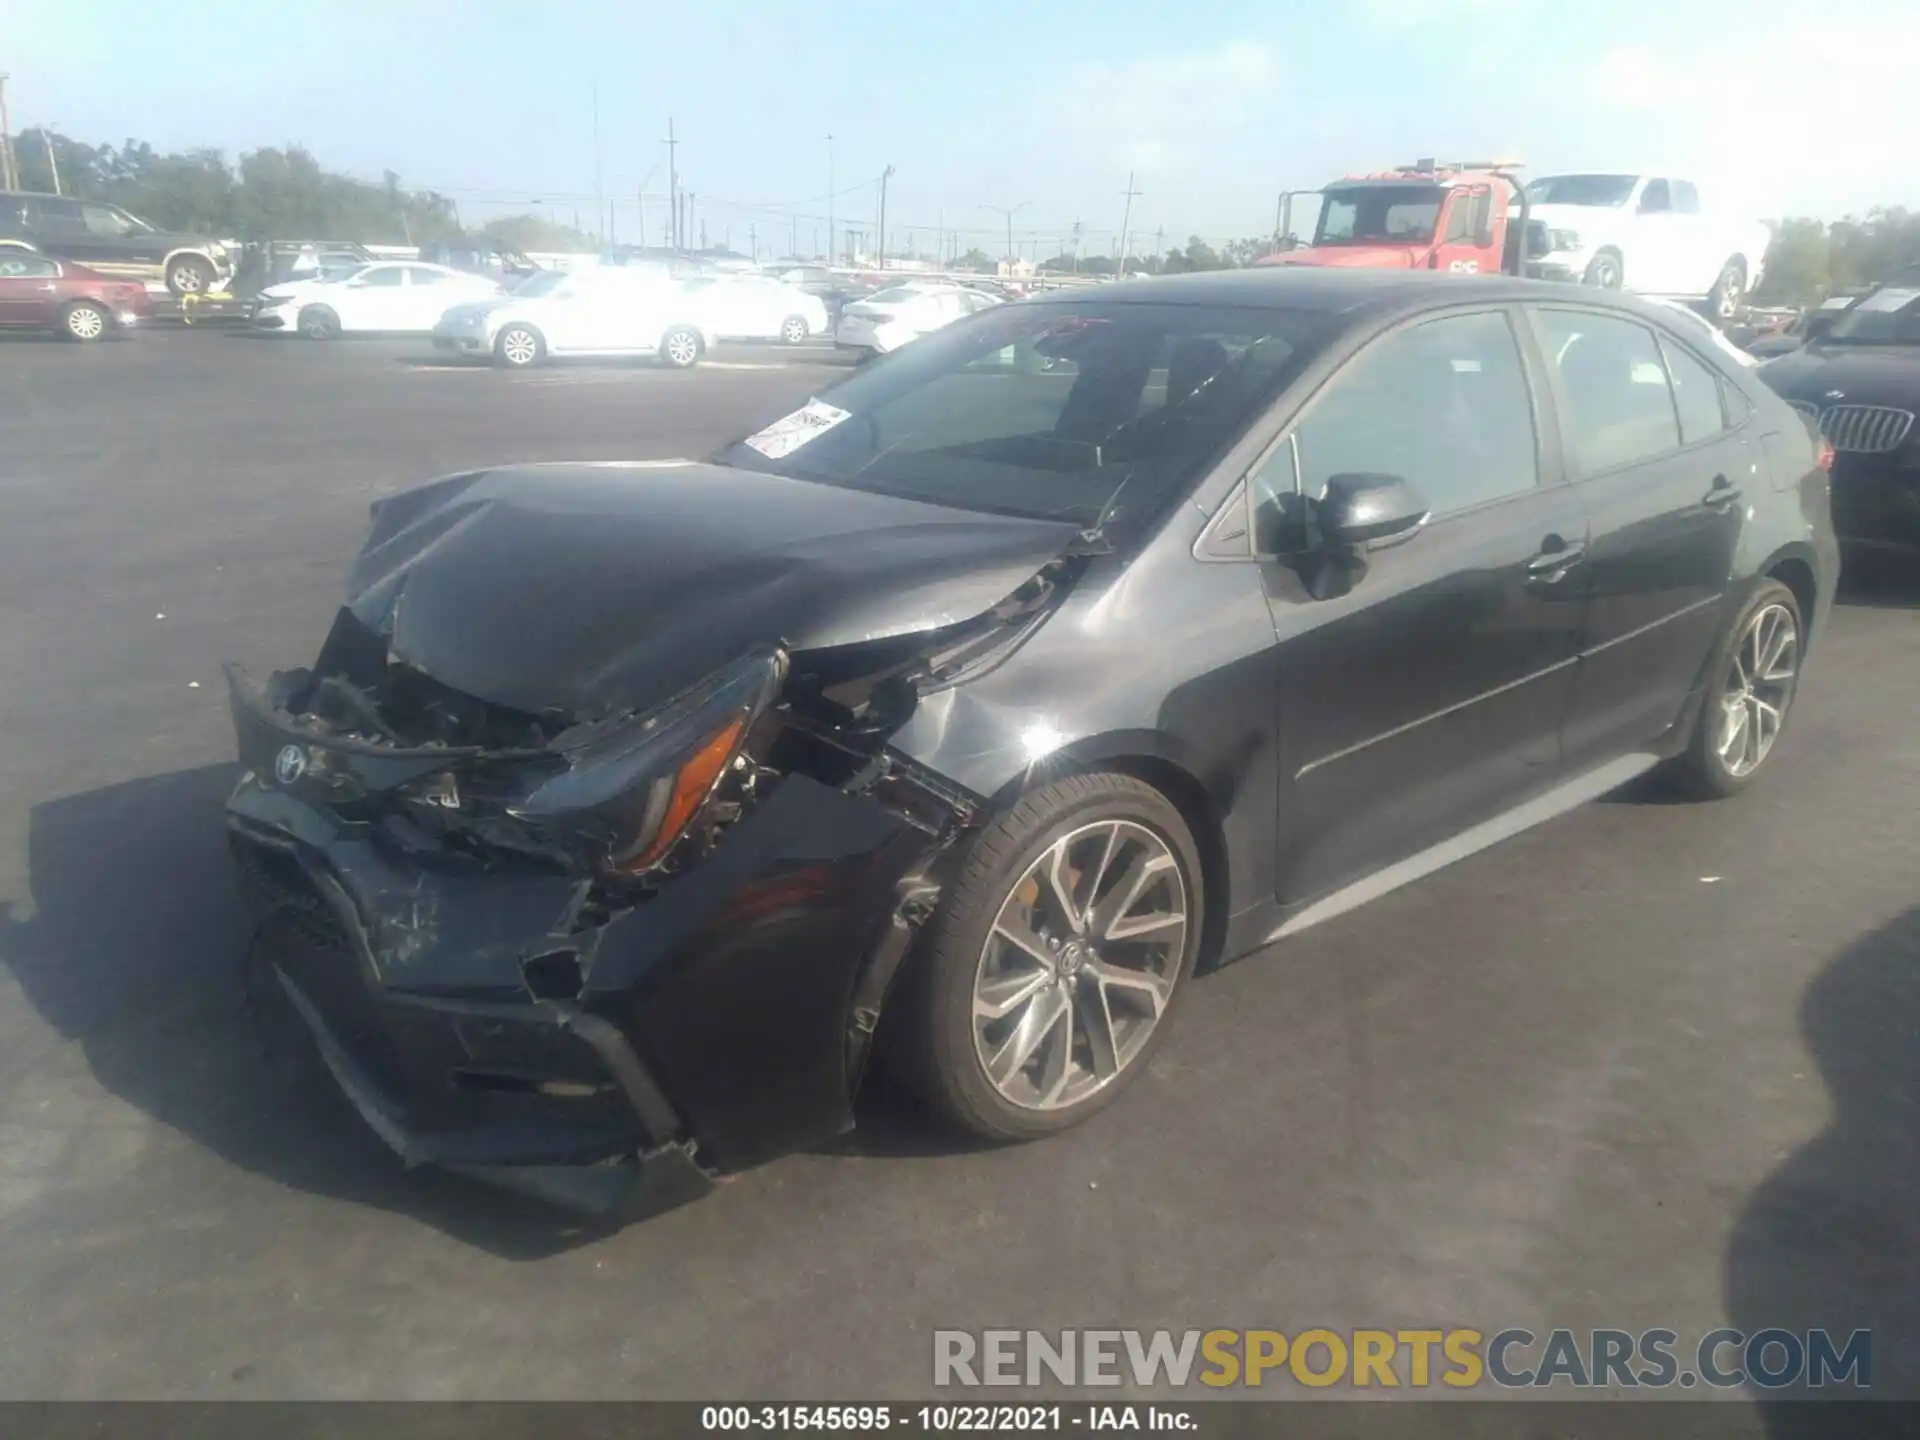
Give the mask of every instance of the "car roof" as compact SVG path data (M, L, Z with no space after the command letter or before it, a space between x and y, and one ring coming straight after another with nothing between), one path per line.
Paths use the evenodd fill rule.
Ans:
M1465 277L1425 271L1294 265L1257 267L1135 280L1055 292L1027 302L1042 304L1078 303L1091 298L1138 303L1239 306L1331 312L1401 299L1422 304L1458 299L1538 299L1567 290L1565 286L1499 277ZM1581 298L1600 293L1588 290Z
M1019 303L1034 305L1068 305L1098 302L1265 308L1331 314L1360 310L1414 313L1458 303L1523 301L1611 309L1640 318L1666 318L1667 312L1636 297L1562 282L1498 276L1462 276L1426 270L1380 270L1356 267L1294 265L1258 267L1136 280L1052 291Z

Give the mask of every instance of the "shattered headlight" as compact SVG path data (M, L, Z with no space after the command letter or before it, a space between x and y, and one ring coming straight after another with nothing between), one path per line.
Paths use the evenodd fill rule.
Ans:
M579 728L556 737L554 748L568 766L507 808L523 821L567 831L602 851L607 868L630 873L641 872L663 859L701 812L741 750L754 721L776 694L784 667L781 655L753 655L718 672L673 701L649 713Z

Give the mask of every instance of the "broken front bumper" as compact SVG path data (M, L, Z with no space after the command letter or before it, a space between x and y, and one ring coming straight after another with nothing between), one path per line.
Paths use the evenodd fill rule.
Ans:
M601 909L590 880L518 859L449 846L379 804L341 806L338 794L354 763L382 764L292 725L236 677L232 704L244 773L227 806L241 885L259 919L249 985L308 1032L327 1068L369 1124L407 1163L434 1163L587 1211L647 1213L699 1195L717 1172L747 1165L846 1130L871 1020L911 930L901 913L934 838L898 810L799 775L788 776L726 832L715 851L627 909Z

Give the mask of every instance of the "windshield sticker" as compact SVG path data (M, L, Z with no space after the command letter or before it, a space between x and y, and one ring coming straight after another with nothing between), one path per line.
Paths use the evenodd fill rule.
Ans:
M850 418L851 413L817 399L812 399L806 405L746 439L744 444L771 459L783 458Z

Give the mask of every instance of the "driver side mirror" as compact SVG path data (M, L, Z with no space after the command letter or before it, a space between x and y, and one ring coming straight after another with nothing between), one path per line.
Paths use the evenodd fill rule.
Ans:
M1426 499L1412 483L1399 476L1371 473L1341 473L1330 478L1317 515L1317 528L1331 545L1356 548L1386 539L1409 535L1425 522L1430 512Z

